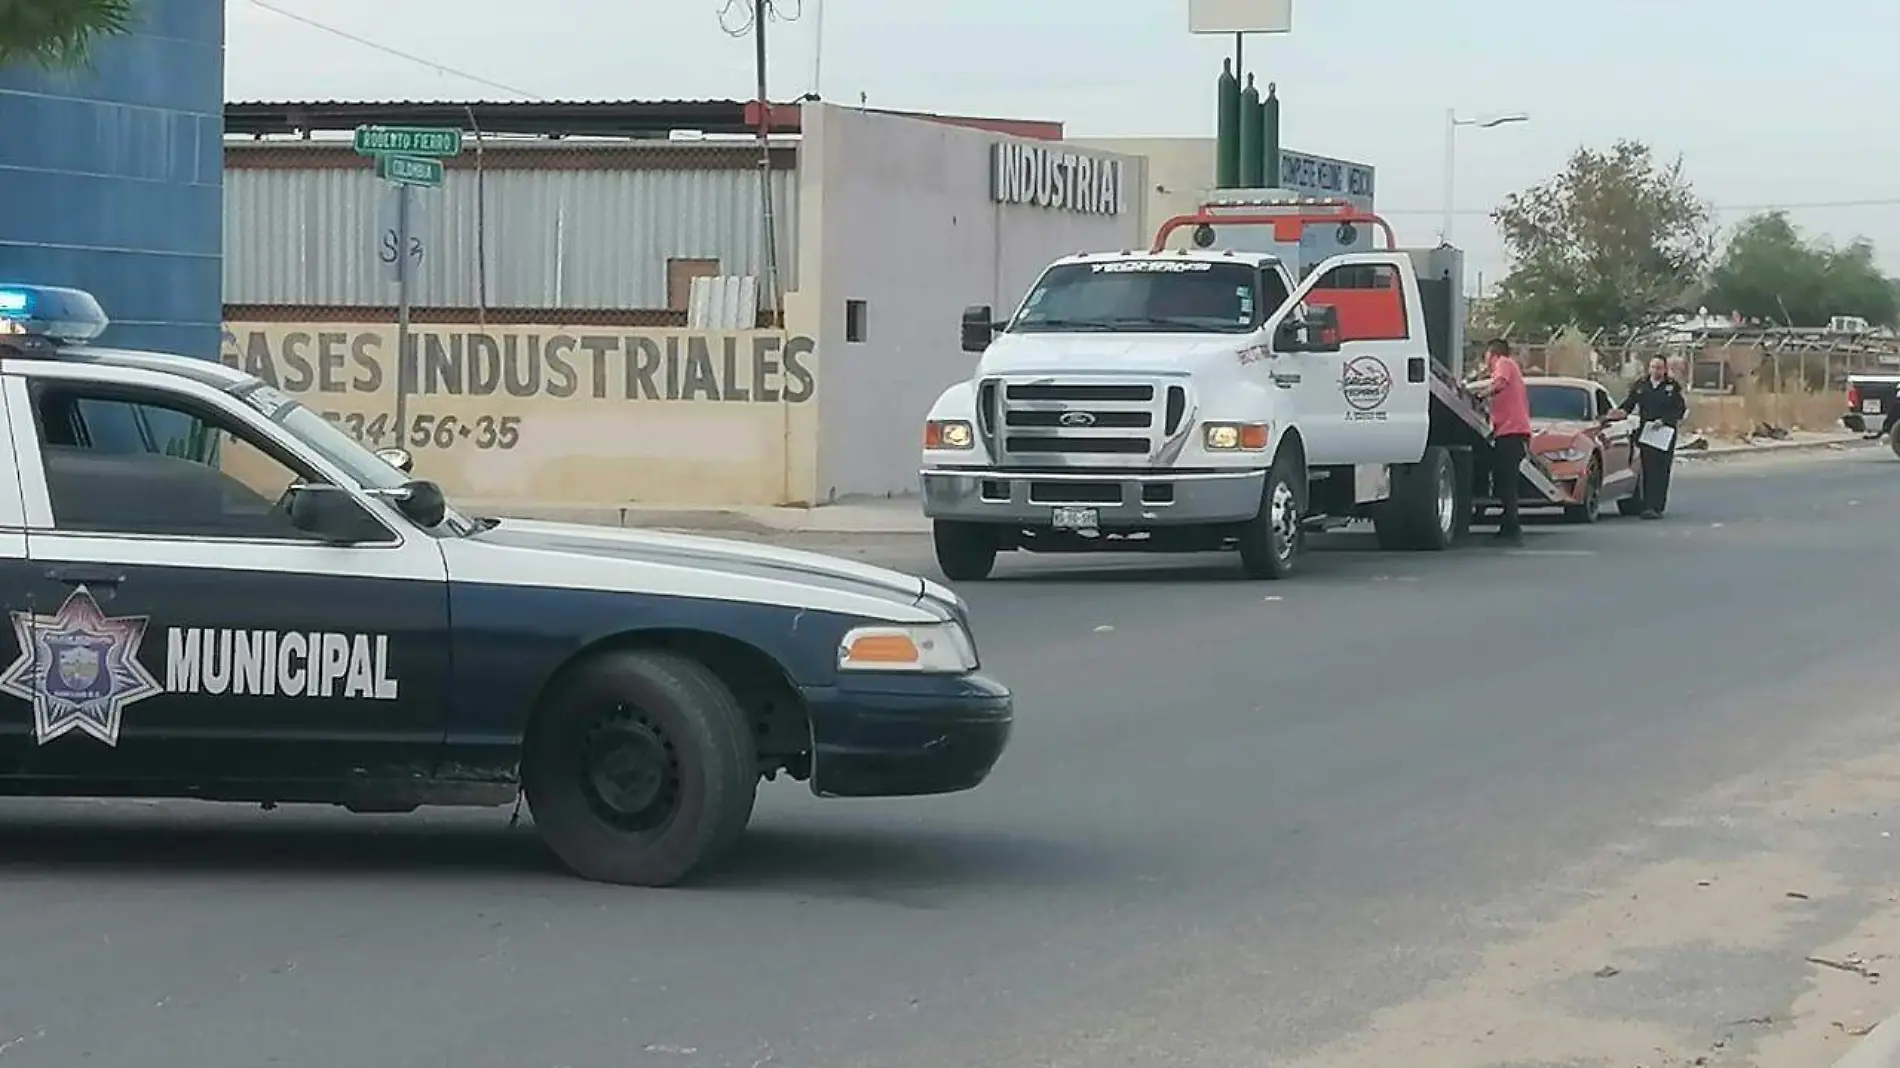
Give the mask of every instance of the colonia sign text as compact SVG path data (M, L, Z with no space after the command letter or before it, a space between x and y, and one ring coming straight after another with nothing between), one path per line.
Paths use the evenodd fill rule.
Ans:
M1123 161L1115 158L1088 155L1037 144L1006 141L991 145L992 199L999 204L1023 204L1085 214L1115 216L1122 211Z

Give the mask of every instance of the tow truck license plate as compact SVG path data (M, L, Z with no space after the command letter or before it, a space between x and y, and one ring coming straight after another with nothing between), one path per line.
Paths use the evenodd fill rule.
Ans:
M1882 402L1878 399L1869 399L1862 402L1862 411L1866 414L1880 414L1882 410Z
M1052 526L1058 530L1096 530L1099 526L1099 514L1096 508L1070 506L1059 506L1052 509Z

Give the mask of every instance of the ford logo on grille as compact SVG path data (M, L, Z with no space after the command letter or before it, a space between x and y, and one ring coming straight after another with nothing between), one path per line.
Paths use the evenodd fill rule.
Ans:
M1084 411L1069 411L1063 413L1059 418L1059 425L1067 427L1086 427L1093 426L1096 422L1095 417L1092 413Z

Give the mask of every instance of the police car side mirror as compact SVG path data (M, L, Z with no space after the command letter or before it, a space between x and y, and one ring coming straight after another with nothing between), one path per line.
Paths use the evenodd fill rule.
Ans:
M442 522L446 513L446 501L441 488L429 480L414 480L405 484L395 499L396 506L405 516L423 527L433 527Z
M985 305L966 307L961 320L961 350L968 353L982 353L987 349L999 327L994 321L992 307Z
M404 474L412 471L414 462L412 455L405 449L397 447L378 449L375 453L377 457Z
M338 544L351 544L388 539L388 531L356 501L350 493L338 486L314 483L299 483L290 487L289 515L292 525L327 542Z

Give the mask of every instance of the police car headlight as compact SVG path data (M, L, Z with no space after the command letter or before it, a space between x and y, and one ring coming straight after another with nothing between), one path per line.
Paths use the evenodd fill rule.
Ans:
M925 449L964 450L972 448L975 440L971 423L963 420L928 420L925 427L924 444Z
M958 623L947 622L942 624L869 626L853 629L843 638L838 653L838 670L852 672L898 672L928 674L961 674L976 670L978 663L974 644L969 635Z

